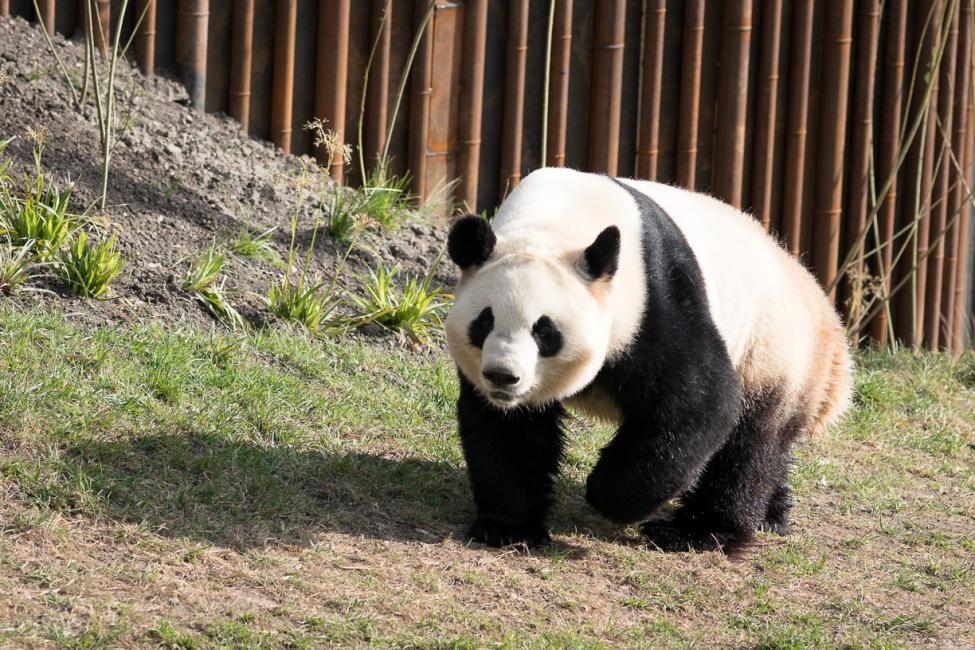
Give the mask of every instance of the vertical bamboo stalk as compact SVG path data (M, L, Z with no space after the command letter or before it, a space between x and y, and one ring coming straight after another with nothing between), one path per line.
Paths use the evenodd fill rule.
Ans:
M572 22L572 0L557 0L554 22L553 52L550 73L549 112L546 118L548 122L549 143L546 165L551 166L565 166L569 92L569 81L571 56Z
M945 239L948 216L948 205L949 181L952 174L951 151L951 139L953 119L954 86L958 49L959 12L957 5L950 5L951 16L945 16L950 23L940 74L937 114L943 126L935 131L938 154L932 165L941 160L934 183L931 203L933 212L928 250L934 247L934 252L929 257L923 333L923 345L930 350L939 350L942 320L942 288L944 276Z
M895 300L895 333L906 344L916 348L920 345L924 321L927 269L926 255L930 228L930 202L933 179L939 75L933 68L939 46L944 0L931 0L916 4L916 21L919 25L918 34L922 34L920 26L929 23L917 48L922 64L918 72L920 78L916 80L910 115L917 116L923 111L929 77L930 81L930 99L926 121L913 146L907 165L908 191L903 220L917 220L913 247L902 258L895 271L900 279L908 278Z
M111 41L110 34L111 15L110 6L110 0L89 0L95 3L95 8L97 12L97 20L95 23L94 45L107 57L109 45ZM100 30L98 27L100 22Z
M55 30L55 13L56 5L55 0L41 0L38 4L41 11L41 16L39 17L48 34L53 35Z
M818 139L814 208L813 264L822 286L829 286L834 282L838 269L839 247L843 192L843 182L850 65L853 34L853 0L844 0L830 4L827 10L823 71L821 124ZM835 300L835 287L829 294L831 300Z
M873 118L882 0L864 0L861 5L861 12L857 37L857 55L855 75L855 93L852 131L850 175L850 201L847 218L846 238L849 243L858 241L867 226L868 200L870 193L870 157L873 146ZM859 285L843 284L844 297L848 300L862 290L864 278L864 243L862 239L857 247L857 253L854 263L852 281ZM850 303L853 310L849 316L848 322L859 322L862 305Z
M783 200L783 230L790 252L797 257L801 253L804 186L806 182L805 173L806 148L809 123L810 95L810 83L813 51L812 45L815 0L798 0L795 7L792 44L793 45L789 108L785 185L785 192Z
M955 351L955 310L956 288L963 279L965 271L958 266L960 241L959 236L962 212L967 210L964 174L952 168L954 184L950 192L948 204L948 219L954 221L945 234L948 247L945 272L947 281L943 284L942 299L945 317L944 332L944 348ZM952 120L953 124L952 149L963 170L972 145L966 121L966 108L969 98L972 68L972 47L973 43L972 6L971 1L962 1L960 28L960 42L958 54L958 73Z
M293 89L294 77L295 39L297 24L297 0L279 0L276 5L273 71L273 91L271 117L271 140L287 154L291 149Z
M233 11L233 30L231 44L230 96L228 109L231 116L240 122L242 130L246 133L249 129L248 125L250 113L251 83L253 48L254 0L235 0Z
M504 137L502 142L501 161L501 198L517 185L521 176L521 165L527 49L529 6L529 0L512 0L509 6L506 54L503 129Z
M458 197L471 210L476 210L484 85L484 71L486 52L487 20L488 0L470 0L466 9L464 32L464 38L469 47L462 54L462 77L459 116L458 167L459 180Z
M758 98L757 103L755 156L753 178L753 211L767 232L770 228L774 209L772 200L775 169L779 161L775 159L776 126L778 115L780 51L783 17L783 5L777 0L766 0L762 12L762 35Z
M876 174L879 184L883 184L895 171L899 151L903 101L904 103L908 0L889 0L889 14L885 48L883 77L884 81ZM889 306L889 294L892 287L892 267L897 205L898 179L895 175L878 211L878 245L884 245L878 262L879 274L883 279L882 296ZM881 309L869 324L872 339L882 344L886 341L889 327L887 310Z
M661 106L666 12L666 0L649 0L645 5L641 100L637 152L637 177L656 180L659 148L659 133ZM701 18L703 27L703 14Z
M676 179L678 184L693 190L696 186L696 178L700 113L700 104L705 22L705 0L688 0L684 9L683 39L681 77L680 106Z
M715 151L715 163L712 182L714 193L738 208L742 207L748 89L749 60L752 25L752 0L739 0L724 4L724 32L721 45L721 66L723 71L719 83L719 111L716 128Z
M370 44L379 41L369 75L367 93L367 105L365 146L368 157L378 162L386 139L388 114L392 20L393 4L392 0L372 0L371 11L372 26Z
M9 0L0 0L0 17L7 17L10 15L9 6Z
M316 62L315 115L321 119L327 119L331 130L336 133L340 142L345 143L345 129L347 96L346 91L349 50L349 32L351 0L319 0L318 27ZM340 156L333 160L331 171L331 178L340 184L344 180L344 161ZM325 162L329 154L320 147L315 152L319 161Z
M410 118L409 150L410 168L413 174L414 192L421 196L426 196L427 160L427 147L431 109L433 74L433 52L434 20L428 20L419 44L414 64ZM427 4L426 0L415 0L414 13L418 22L416 28L420 29Z
M144 74L149 75L154 74L155 62L156 16L156 0L139 0L136 4L136 16L144 16L135 39L135 53L136 59Z
M970 274L970 261L971 245L970 232L972 212L971 198L964 202L959 217L959 237L958 269L955 290L952 341L951 353L956 354L962 352L966 344L966 332L972 316L968 309L966 298L972 278ZM966 129L968 135L964 147L963 177L970 188L975 160L975 145L971 136L975 131L975 101L972 96L971 87L975 82L971 68L974 63L970 54L966 63L969 68L969 93L963 98ZM972 5L970 0L965 7L967 15L966 23L968 31L973 29ZM969 38L973 40L971 49L975 50L975 35L969 33Z
M592 76L589 143L589 166L592 171L615 175L617 171L621 109L626 0L601 0L596 7L593 43L593 67Z
M177 54L177 62L181 69L183 80L187 87L191 105L197 110L201 111L205 109L207 43L209 8L208 0L181 0L179 4Z

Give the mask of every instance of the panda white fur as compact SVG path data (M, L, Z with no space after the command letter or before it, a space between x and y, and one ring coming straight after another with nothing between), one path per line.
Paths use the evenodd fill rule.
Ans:
M800 435L814 433L835 421L848 406L851 387L850 355L840 320L815 279L750 217L709 196L653 182L622 179L548 167L531 173L508 197L491 223L472 215L459 220L450 232L447 251L463 271L446 325L448 346L460 372L459 429L478 513L470 535L492 545L547 542L546 518L563 445L562 421L566 404L614 421L619 427L587 480L586 498L597 511L619 524L646 521L660 505L677 496L682 504L669 522L645 522L642 532L664 549L721 548L731 553L750 541L758 528L785 533L791 504L788 480L792 444Z

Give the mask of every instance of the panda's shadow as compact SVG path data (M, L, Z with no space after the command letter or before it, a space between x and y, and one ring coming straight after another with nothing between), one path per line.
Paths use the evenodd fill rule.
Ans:
M133 524L160 535L245 550L275 544L308 545L322 532L338 532L378 539L438 544L448 540L467 545L466 530L474 514L465 469L452 463L360 453L301 451L282 445L263 445L206 434L177 433L126 437L112 441L88 441L68 447L59 459L59 479L66 487L62 507L77 514L79 503L95 503L95 510L111 520ZM581 485L560 483L560 494L551 524L556 541L550 551L570 559L585 554L585 550L558 540L564 534L577 533L603 539L625 541L624 534L585 509Z

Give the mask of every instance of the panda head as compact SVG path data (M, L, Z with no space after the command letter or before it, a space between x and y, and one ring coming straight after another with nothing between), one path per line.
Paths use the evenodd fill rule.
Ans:
M515 246L506 251L485 219L471 215L458 220L448 238L448 254L463 271L455 302L445 323L448 347L461 372L490 403L503 409L544 404L568 398L588 385L602 366L608 350L612 319L606 304L609 285L617 269L620 249L620 231L614 226L607 227L584 250L570 251L556 257L533 255Z

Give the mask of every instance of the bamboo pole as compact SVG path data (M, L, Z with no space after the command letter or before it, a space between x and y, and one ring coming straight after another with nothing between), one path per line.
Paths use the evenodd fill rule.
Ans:
M659 128L660 124L666 13L666 0L649 0L645 6L641 101L637 150L637 177L656 180L657 171L659 148Z
M351 0L319 0L318 28L316 59L315 114L318 118L328 120L329 128L337 134L340 143L345 143L345 129L347 98L347 73L349 54L349 30L351 6ZM344 161L341 156L334 156L330 172L332 179L339 183L344 180ZM319 162L326 162L330 154L319 146L315 153Z
M821 124L818 138L814 209L813 264L821 284L827 287L832 285L838 271L841 218L843 206L843 182L850 66L853 35L853 0L830 3L827 11L826 32L824 36L824 63L823 67ZM836 300L835 288L829 294L830 300Z
M271 140L286 153L291 152L293 89L294 80L295 40L297 24L297 0L278 0L276 7L273 70L273 92L271 112Z
M181 0L179 4L177 44L177 59L193 108L199 111L205 110L207 43L209 8L208 0Z
M958 49L959 12L957 4L949 5L951 15L946 18L950 23L940 74L937 114L943 127L935 130L938 154L935 160L939 161L931 201L933 208L931 228L931 239L928 244L929 250L932 246L935 250L929 257L923 331L923 345L930 350L939 350L942 320L942 292L944 277L945 237L948 220L948 207L949 181L952 174L951 155L951 139L953 120L954 86Z
M743 208L743 183L747 110L749 61L752 24L752 0L739 0L724 4L724 31L721 47L721 66L723 71L719 81L719 109L716 127L715 144L715 162L712 183L715 194L738 208Z
M972 317L966 299L969 283L973 280L970 276L970 259L971 247L970 232L972 212L972 198L968 197L959 215L959 236L958 271L955 289L952 343L951 353L959 354L969 342L965 340L967 328ZM975 145L971 136L975 131L975 101L972 91L975 80L972 76L975 72L971 70L973 61L970 54L967 63L970 69L969 76L969 93L964 97L965 111L965 121L968 138L965 142L963 176L970 189L975 159ZM973 29L973 12L970 0L966 2L967 24L969 32ZM969 34L970 39L975 40L975 35ZM975 50L975 43L970 49Z
M529 6L529 0L512 0L509 7L506 54L503 122L503 136L501 155L501 199L517 185L521 176L521 160L523 136L524 105L527 49Z
M625 0L603 0L597 3L594 29L589 144L589 167L591 171L616 175L618 161L623 71L623 53L625 30Z
M39 3L39 7L41 11L41 16L39 16L44 27L48 34L53 36L55 29L55 15L56 5L55 0L41 0Z
M955 311L956 287L964 276L964 270L959 275L959 235L962 212L968 209L965 198L965 187L963 173L952 168L954 184L950 192L948 204L948 216L951 222L946 233L946 239L948 248L945 267L946 281L943 285L942 298L945 316L944 329L944 347L951 351L955 351ZM958 54L958 74L956 92L954 96L952 149L963 170L971 146L966 121L966 110L970 89L972 66L973 27L971 23L972 13L972 2L962 2L960 25L960 42Z
M557 0L554 27L553 51L550 72L551 83L549 95L548 131L550 140L545 163L549 166L564 166L566 154L567 125L569 106L569 81L571 57L572 23L572 0Z
M848 242L859 242L851 280L857 285L843 284L844 298L851 306L848 322L859 322L862 311L859 298L862 294L865 264L864 255L864 241L859 237L867 226L868 200L870 193L871 152L873 148L873 117L877 72L877 64L882 6L882 0L864 0L861 5L857 38L857 55L855 77L855 92L851 147L852 151L850 167L850 201L846 225L846 238Z
M943 12L944 0L930 0L916 5L915 21L919 24L918 36L923 38L916 49L922 62L915 85L910 114L915 117L925 110L925 99L928 92L926 78L930 73L930 99L927 117L908 158L906 178L917 179L907 185L904 220L918 220L911 236L914 250L904 255L895 269L895 275L901 279L909 276L906 286L894 302L894 329L897 336L906 344L914 348L920 345L924 319L927 267L926 251L930 232L930 200L933 181L934 146L939 75L930 69L936 60L941 31L940 17ZM921 29L930 18L926 31Z
M696 190L696 178L698 147L698 139L705 22L705 0L688 0L684 9L683 39L681 77L680 106L676 179L679 185Z
M10 15L9 4L9 0L0 0L0 17L7 17Z
M95 47L101 51L104 56L108 57L108 50L111 39L110 36L110 21L111 17L110 4L110 0L89 0L95 3L97 18L94 37Z
M469 46L462 54L462 78L459 117L458 160L457 164L459 177L458 197L471 210L476 211L484 86L484 73L486 53L487 20L488 0L470 0L466 10L464 30L465 40Z
M904 101L908 0L889 0L890 4L884 56L882 109L880 113L879 152L876 164L876 179L888 179L897 166L902 126L902 105ZM877 264L882 286L882 296L888 308L879 310L870 323L870 332L873 339L882 344L887 340L890 323L888 319L889 300L892 283L893 241L897 212L898 179L895 175L878 211L878 245L883 244L884 248L879 252Z
M253 51L254 0L234 0L231 49L232 53L231 58L229 112L241 125L242 130L247 133L249 129Z
M424 34L419 45L414 63L414 73L410 114L409 155L415 193L420 196L426 196L427 160L427 147L431 109L433 74L433 52L434 20L428 20L424 29ZM428 2L424 0L415 0L414 13L416 22L422 20ZM416 28L422 28L422 23L417 23Z
M367 93L367 126L365 144L367 155L381 165L384 161L379 160L386 139L389 98L391 43L393 4L392 0L372 0L371 11L371 42L378 42L372 67L369 73Z
M156 0L139 0L136 4L136 16L144 15L135 40L135 53L136 59L144 74L153 75L155 70L156 10Z
M809 124L810 88L815 0L798 0L795 7L792 42L793 47L790 80L790 91L786 161L785 190L783 201L783 231L790 252L796 256L801 255L803 204L805 179L806 147Z
M778 114L780 50L783 16L783 5L777 0L766 0L762 12L762 37L756 122L757 134L754 156L753 188L752 193L754 214L761 222L767 232L770 228L775 207L772 202L774 173L778 162L775 157L776 126Z

